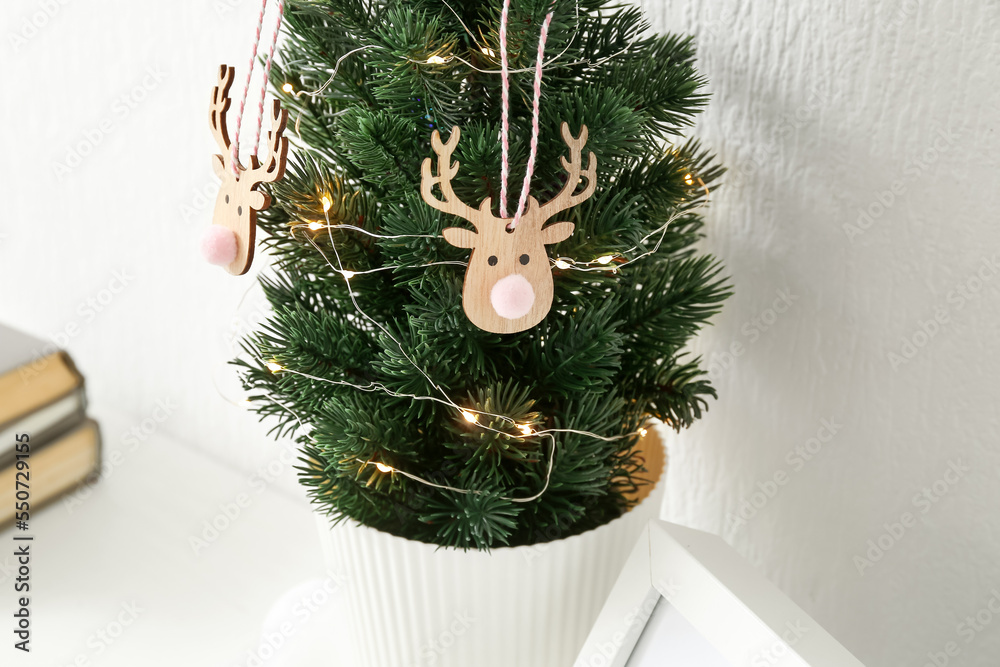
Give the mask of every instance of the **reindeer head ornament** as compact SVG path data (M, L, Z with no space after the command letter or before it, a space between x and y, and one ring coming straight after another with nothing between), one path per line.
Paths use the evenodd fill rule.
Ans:
M213 216L213 224L228 228L236 237L236 257L225 266L232 275L240 275L247 272L253 259L257 213L270 205L270 195L258 190L260 184L279 180L284 175L289 141L283 135L287 122L287 111L282 110L278 101L274 101L271 110L271 127L267 139L267 155L262 163L255 155L251 156L249 168L244 168L234 155L226 124L226 113L231 103L229 92L234 76L234 67L221 65L218 82L213 91L211 105L211 127L221 152L212 157L213 168L221 183Z
M431 157L423 161L421 192L424 201L434 208L460 217L472 223L475 230L453 227L442 230L445 240L451 245L472 250L463 286L463 308L471 322L481 329L496 333L513 333L526 330L538 324L549 313L553 298L553 278L545 246L563 241L572 235L575 225L571 222L546 222L553 216L586 200L594 193L596 185L596 157L590 152L586 171L581 171L581 152L589 134L584 125L578 138L572 136L566 122L561 125L562 136L570 150L570 160L559 158L568 174L563 189L546 204L540 205L534 197L529 197L527 206L516 227L509 229L512 218L498 218L492 214L492 198L485 199L477 210L459 200L452 189L451 181L458 172L460 164L451 162L451 156L460 139L460 128L454 127L448 142L443 144L437 131L432 134L432 146L438 157L437 176L433 176ZM587 180L586 186L579 194L574 194L582 178ZM431 191L438 184L442 199L438 199Z

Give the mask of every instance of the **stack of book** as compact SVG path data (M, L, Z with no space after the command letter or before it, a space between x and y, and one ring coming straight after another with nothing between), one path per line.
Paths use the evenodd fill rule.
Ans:
M17 478L15 469L18 455L26 441L30 446L28 487L32 513L41 506L67 492L96 475L100 465L101 440L97 424L86 417L86 399L84 381L68 354L39 339L0 325L0 527L9 524L14 518L17 487L17 480L25 480L23 473Z

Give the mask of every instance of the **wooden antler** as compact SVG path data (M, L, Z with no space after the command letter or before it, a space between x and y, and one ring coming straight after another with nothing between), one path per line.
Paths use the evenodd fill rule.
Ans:
M453 191L451 181L458 172L460 166L460 162L451 163L451 157L460 137L460 128L455 126L446 145L441 142L438 130L433 131L431 141L433 149L438 156L438 176L433 176L431 158L425 158L422 165L421 195L425 202L436 209L462 218L475 224L477 211L460 200ZM434 185L440 185L442 200L435 197L432 191ZM490 211L491 201L488 197L481 206L481 210Z
M255 160L251 168L247 170L242 178L250 178L253 183L275 182L283 176L286 164L286 158L288 150L288 140L284 135L284 131L287 125L288 111L281 109L279 100L274 100L271 111L271 128L268 132L268 150L267 157L258 165Z
M594 193L596 186L596 158L593 152L589 152L588 165L586 171L581 171L582 163L582 149L587 142L588 136L588 130L585 125L581 127L580 135L575 138L571 135L568 124L564 121L561 126L561 133L565 142L570 149L570 160L560 156L561 163L568 174L566 182L561 191L547 203L540 207L540 213L539 222L544 222L558 213L585 201ZM573 194L579 183L581 176L587 178L587 184L584 190L578 194Z
M227 112L231 104L229 92L234 79L234 68L226 65L221 65L219 70L218 83L213 89L210 110L211 115L210 120L213 135L221 151L221 155L224 167L230 167L231 145L226 122Z

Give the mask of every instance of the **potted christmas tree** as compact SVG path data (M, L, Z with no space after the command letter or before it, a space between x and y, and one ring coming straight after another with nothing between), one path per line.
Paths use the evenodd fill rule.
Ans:
M285 37L270 83L287 111L292 147L283 177L267 186L273 205L258 219L273 260L273 274L261 279L274 314L245 344L242 375L258 414L275 419L277 435L294 437L302 449L301 478L320 512L331 565L350 579L356 636L366 665L569 665L639 530L660 508L653 487L662 474L662 452L651 419L680 430L699 418L714 390L684 346L729 295L717 261L694 248L704 225L698 210L721 171L696 143L678 139L706 101L690 38L650 35L638 9L603 0L484 0L400 2L369 0L291 0L285 5Z

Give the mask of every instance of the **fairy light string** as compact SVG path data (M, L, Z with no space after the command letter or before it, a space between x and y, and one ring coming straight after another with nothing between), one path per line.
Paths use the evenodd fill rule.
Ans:
M580 260L564 256L548 259L556 269L585 272L606 271L615 272L658 252L671 225L681 216L700 209L709 203L710 190L701 178L690 174L685 174L685 179L697 181L705 192L706 198L693 209L678 210L662 224L643 237L639 242L627 249L599 256L591 261ZM290 226L292 235L304 227L310 231L336 230L353 231L381 240L418 239L441 239L441 234L380 234L356 225L330 223L328 200L325 194L322 200L326 222L308 221L293 222ZM435 266L450 265L468 267L468 262L453 260L416 264L396 264L365 270L336 270L349 276L362 275L401 269L415 269ZM656 241L651 248L646 248L646 243L656 236ZM633 257L627 257L632 253L642 249L641 253Z
M543 64L543 69L583 65L598 67L624 53L641 40L641 35L637 35L621 50L597 60L583 58L564 63L556 64L569 50L575 42L578 32L573 32L571 38L560 52ZM469 28L460 15L447 0L442 0L443 4L452 12L479 51L493 59L498 55L488 46L480 44L477 35ZM408 60L414 63L422 62L432 64L447 64L454 60L460 62L479 73L488 74L501 74L502 70L480 68L473 63L457 55L452 54L445 58L438 57L433 63L430 58L424 61ZM535 71L537 67L529 67L517 69L510 69L508 64L507 74L530 73ZM576 23L580 21L580 4L578 0L574 4L574 16ZM505 23L500 26L504 29Z
M344 279L349 288L348 292L356 312L383 332L396 346L405 359L426 378L442 397L428 396L393 391L381 383L374 382L364 385L317 376L286 367L275 360L258 359L259 363L274 373L286 372L319 382L344 386L367 392L377 391L393 397L421 401L434 401L457 411L465 420L481 429L512 438L524 440L533 437L548 438L550 445L545 481L541 491L527 497L501 497L502 500L519 503L532 502L542 496L548 489L554 464L557 434L573 434L609 442L646 435L647 429L642 427L635 431L614 436L606 436L583 430L567 428L553 428L534 430L528 424L520 424L509 416L462 406L453 400L406 352L401 342L384 326L365 312L357 301L356 294L349 284L352 277L365 273L351 271L344 268L332 236L333 229L347 229L364 233L374 237L391 239L408 237L425 238L437 235L380 235L353 225L335 224L330 221L329 214L330 207L324 205L325 226L337 263L333 264L320 246L310 236L306 239L323 258L327 265ZM480 491L439 484L381 461L354 459L364 467L374 466L381 474L398 474L417 483L461 494L480 494ZM625 266L657 252L670 224L686 211L678 211L668 221L646 236L626 253L639 248L653 236L660 234L654 247L619 266ZM502 430L481 422L479 417L489 417L513 425L521 434ZM303 426L303 422L293 410L269 395L281 407L285 409ZM605 265L610 263L610 256L606 255L594 261L598 264ZM419 268L443 263L430 263L423 265L416 265L406 268ZM591 268L572 266L575 270L587 271ZM708 187L698 178L701 184L709 195ZM700 203L694 210L706 205L707 200Z
M364 385L317 376L286 367L276 360L257 359L261 364L273 373L286 372L319 382L350 387L362 391L378 391L394 397L438 402L455 410L468 422L482 429L512 438L523 440L532 437L546 438L549 442L549 452L544 484L541 490L529 497L501 497L502 500L518 503L527 503L538 499L548 490L554 465L557 441L556 434L563 433L596 438L606 442L610 442L641 435L641 431L612 436L606 436L576 429L547 428L536 431L506 415L464 407L455 402L406 351L401 341L394 336L388 328L365 312L358 303L356 293L349 283L354 273L345 269L332 235L333 224L329 221L329 208L325 212L330 245L336 260L336 266L313 238L307 237L308 241L323 258L326 264L343 278L348 287L348 295L357 313L376 327L391 340L403 356L429 383L441 396L424 396L393 391L381 383L374 382ZM384 474L398 474L419 483L463 494L480 494L480 491L439 484L379 461L356 459L364 467L373 466ZM512 425L519 430L519 434L495 428L479 421L480 416L490 417ZM302 424L297 415L279 402L284 407Z
M516 420L504 415L462 407L448 399L396 392L379 383L374 382L367 385L359 385L341 380L333 380L290 369L272 361L266 362L258 359L274 373L286 372L320 382L349 387L362 391L379 391L393 397L415 400L427 400L441 403L458 410L469 423L476 424L479 428L512 438L524 440L530 437L548 438L550 445L550 453L547 464L545 480L542 489L533 495L526 497L514 497L500 496L501 500L517 503L527 503L539 499L549 488L555 458L556 434L575 434L586 437L592 437L607 442L612 442L636 436L645 436L648 429L642 428L634 432L613 436L604 436L594 433L577 429L557 428L534 430L528 424L518 424ZM354 461L365 467L374 466L383 474L398 474L406 478L431 487L458 493L480 495L481 491L456 487L437 483L380 461L355 458ZM501 430L479 422L479 416L487 416L499 419L514 425L521 433L520 435ZM292 409L268 393L268 398L275 401L278 405L286 410L304 427L304 423Z

